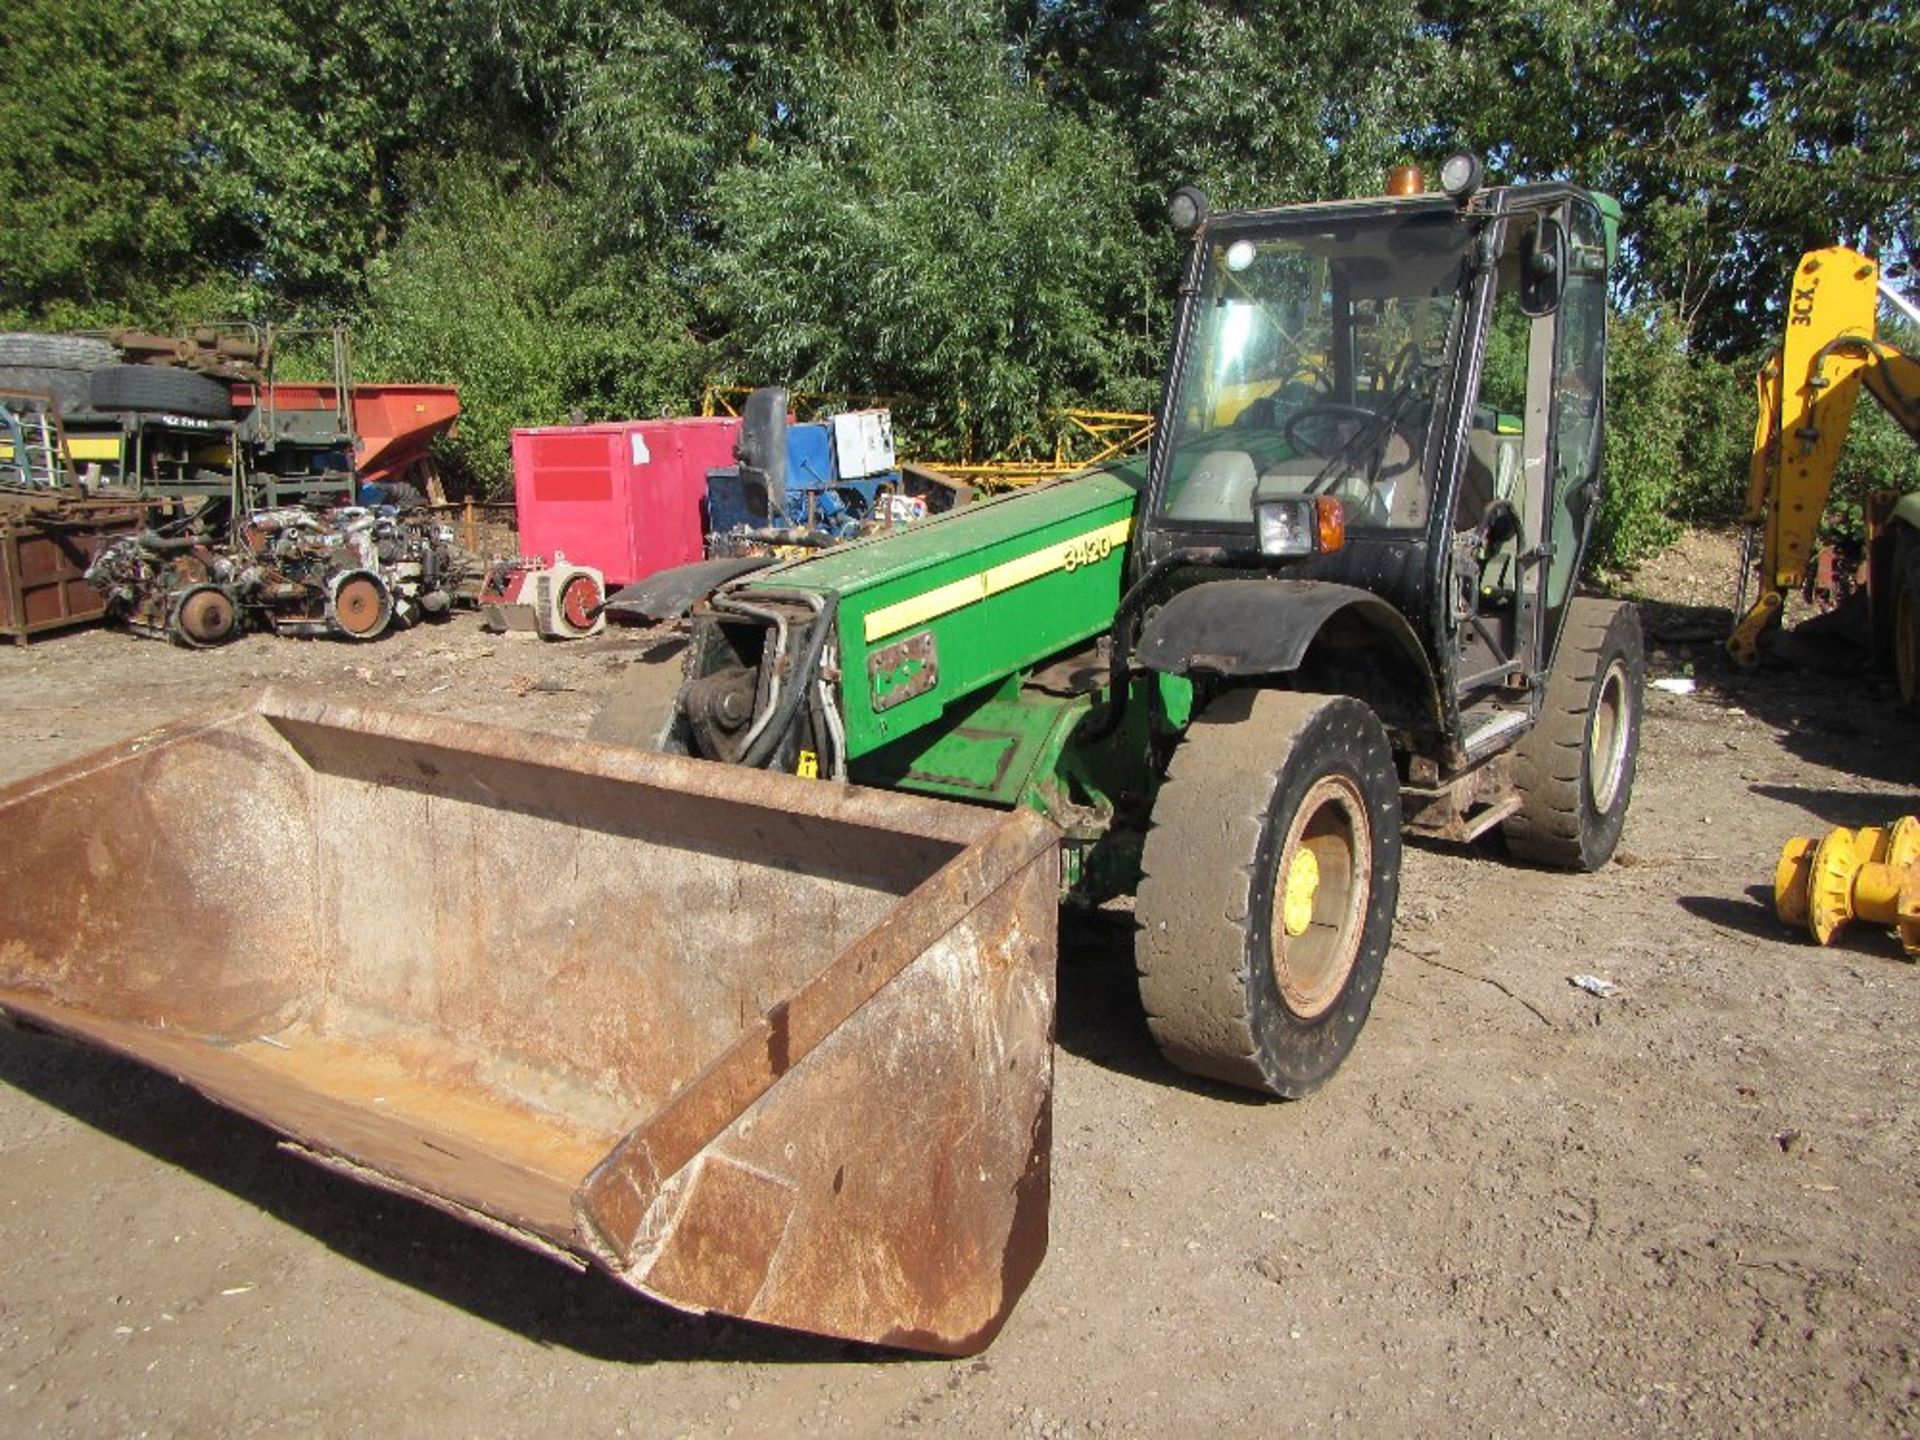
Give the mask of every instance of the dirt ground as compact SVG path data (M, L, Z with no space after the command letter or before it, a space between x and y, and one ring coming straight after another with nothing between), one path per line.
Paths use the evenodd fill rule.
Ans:
M1786 837L1920 811L1920 726L1836 644L1803 644L1804 667L1735 674L1717 658L1733 562L1723 540L1702 537L1641 575L1657 676L1696 679L1692 695L1651 690L1636 798L1618 862L1586 878L1511 865L1498 848L1410 847L1394 948L1371 1023L1343 1073L1308 1102L1262 1103L1183 1078L1153 1052L1130 978L1131 918L1119 911L1067 922L1062 958L1051 1249L1038 1278L989 1352L962 1363L901 1357L671 1313L427 1211L282 1156L268 1133L134 1067L29 1033L0 1030L0 1435L723 1435L905 1432L1064 1437L1187 1434L1913 1434L1920 1426L1920 973L1878 934L1824 952L1781 932L1766 900L1775 857ZM471 617L364 646L258 638L199 654L98 630L0 652L1 778L8 780L270 683L541 730L579 733L602 690L644 642L621 636L567 646L483 635ZM1601 1000L1568 983L1585 971L1621 987Z

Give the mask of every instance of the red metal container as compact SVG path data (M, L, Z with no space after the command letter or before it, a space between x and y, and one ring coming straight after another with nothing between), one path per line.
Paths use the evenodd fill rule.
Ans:
M441 385L365 383L352 386L353 422L359 443L355 458L360 480L373 483L404 478L409 467L425 457L435 438L453 428L459 413L457 387ZM333 385L278 382L271 389L277 411L331 411L337 406L337 391ZM243 413L261 403L257 388L250 384L233 385L235 406Z
M601 569L611 589L671 567L704 559L703 507L708 470L734 466L733 446L741 423L733 417L627 421L515 430L512 449L521 551L550 560L562 553L571 562Z
M151 521L148 510L136 504L80 500L65 503L51 500L43 503L0 506L0 636L18 644L35 634L74 627L100 618L105 613L105 595L84 580L85 572L96 552L111 539L137 532Z

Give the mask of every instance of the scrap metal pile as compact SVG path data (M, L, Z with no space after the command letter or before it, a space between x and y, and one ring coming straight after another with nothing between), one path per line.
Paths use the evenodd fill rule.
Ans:
M87 579L107 596L108 613L134 631L193 647L217 645L250 628L286 635L334 635L361 642L450 611L456 603L473 600L478 567L456 544L453 530L430 516L391 509L353 506L320 511L286 508L249 513L223 537L207 530L147 529L104 546L87 571Z

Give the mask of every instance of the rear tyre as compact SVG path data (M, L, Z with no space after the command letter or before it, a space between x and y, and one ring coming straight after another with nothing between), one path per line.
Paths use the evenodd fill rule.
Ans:
M1635 778L1644 699L1645 655L1638 613L1632 605L1577 598L1571 602L1557 659L1538 721L1515 749L1513 774L1523 807L1501 827L1510 852L1519 858L1568 870L1595 871L1611 859L1621 834Z
M689 754L685 722L678 703L685 684L685 644L673 644L669 653L661 654L663 646L625 667L588 726L587 738L605 743L655 752Z
M1373 712L1357 700L1265 690L1228 692L1196 719L1176 753L1156 802L1137 899L1139 981L1150 1028L1165 1057L1185 1070L1287 1098L1301 1098L1323 1084L1345 1060L1368 1016L1390 942L1401 865L1398 776L1388 738Z
M1903 581L1895 588L1892 644L1895 679L1900 702L1908 708L1920 707L1920 551L1906 558Z

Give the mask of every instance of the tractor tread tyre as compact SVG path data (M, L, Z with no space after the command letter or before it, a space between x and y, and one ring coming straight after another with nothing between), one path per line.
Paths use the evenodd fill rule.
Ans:
M91 381L91 400L95 409L106 411L158 411L194 419L223 420L233 419L234 407L230 389L225 382L196 372L163 365L109 365L94 371Z
M1173 757L1154 807L1136 903L1140 992L1152 1034L1166 1058L1187 1071L1287 1098L1304 1097L1325 1082L1348 1055L1370 1011L1391 939L1401 857L1399 788L1393 753L1377 716L1357 699L1272 690L1229 691L1196 718ZM1331 967L1333 991L1307 1016L1285 999L1271 942L1284 849L1304 815L1303 801L1329 786L1347 794L1361 813L1349 837L1356 862L1340 928L1350 968Z
M1561 869L1592 872L1606 864L1617 846L1631 799L1643 713L1646 654L1637 610L1630 604L1577 597L1571 602L1558 657L1536 725L1515 745L1512 776L1522 802L1520 810L1501 826L1510 853L1521 859ZM1593 763L1596 744L1607 753L1602 759L1610 775L1597 777L1608 793L1596 797Z
M1920 547L1913 547L1902 556L1895 583L1892 628L1893 663L1896 688L1900 703L1910 709L1920 709Z
M679 698L686 682L686 649L683 643L674 646L670 654L656 656L658 649L624 667L589 724L587 738L598 742L654 752L688 754L685 723L679 708Z

